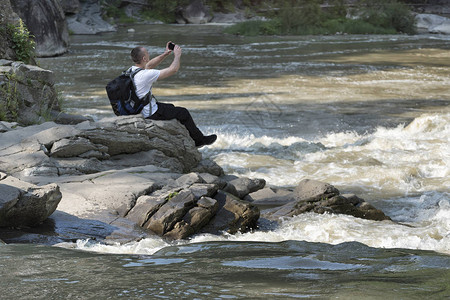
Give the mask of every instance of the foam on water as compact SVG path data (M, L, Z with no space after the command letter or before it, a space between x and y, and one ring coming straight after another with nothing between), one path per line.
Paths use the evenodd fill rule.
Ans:
M388 221L374 221L361 219L345 215L340 215L307 213L284 220L280 226L274 230L232 235L227 234L219 235L202 234L194 237L190 241L166 242L159 238L147 238L140 241L121 245L105 245L88 241L79 241L75 244L59 244L63 247L68 247L95 252L125 254L143 254L150 255L168 246L218 241L261 242L279 242L292 240L333 244L356 241L372 247L385 248L401 248L425 250L431 250L443 253L450 254L450 211L449 194L438 197L421 197L415 208L408 216L409 222L399 223ZM440 199L437 203L435 199Z
M265 136L260 137L219 134L218 142L205 151L206 155L211 155L224 169L237 175L264 178L269 184L281 186L294 186L305 177L325 181L341 187L365 187L369 190L378 191L397 196L428 191L446 191L450 185L450 113L445 114L425 114L415 119L408 125L402 124L394 128L379 127L372 133L360 134L353 132L333 132L309 141L299 137L278 138ZM274 165L282 168L281 172Z
M233 235L231 236L219 236L205 235L194 238L191 242L201 242L227 240L240 241L278 242L290 240L294 240L335 244L346 242L355 241L360 242L372 247L385 248L402 248L426 250L430 250L450 254L450 239L448 217L440 218L444 215L449 213L447 201L447 208L438 210L439 213L435 215L427 225L421 226L408 226L387 221L381 222L360 219L344 215L333 215L329 214L321 215L310 213L300 215L287 220L276 230L267 232L259 232Z
M55 245L60 247L65 248L77 249L87 251L103 253L126 254L144 254L149 255L153 254L163 248L167 247L172 245L166 242L161 238L154 237L156 238L148 238L135 242L123 244L115 243L117 244L106 244L95 242L89 239L85 240L79 240L75 243L62 243Z

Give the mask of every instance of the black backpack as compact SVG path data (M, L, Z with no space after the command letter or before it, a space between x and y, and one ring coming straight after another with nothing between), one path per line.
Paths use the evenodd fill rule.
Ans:
M134 82L134 77L138 72L142 70L141 68L136 69L135 71L131 71L131 68L121 73L121 75L112 80L106 85L106 89L109 100L115 115L119 116L122 115L131 115L138 114L142 111L143 107L149 103L150 95L152 93L148 93L143 99L139 99L136 94L136 88Z

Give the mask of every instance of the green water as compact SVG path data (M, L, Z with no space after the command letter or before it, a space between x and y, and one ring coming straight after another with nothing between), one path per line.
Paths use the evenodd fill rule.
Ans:
M284 299L297 298L320 299L421 299L425 297L432 299L444 299L450 295L450 257L430 252L393 249L389 250L370 248L357 243L348 243L334 246L323 244L291 241L280 243L250 243L216 242L167 247L151 256L141 255L116 255L92 253L41 246L13 245L0 247L1 283L0 291L3 299L159 299Z

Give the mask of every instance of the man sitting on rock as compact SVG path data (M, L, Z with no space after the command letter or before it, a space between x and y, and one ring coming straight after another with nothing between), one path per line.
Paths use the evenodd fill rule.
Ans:
M175 74L180 68L181 47L176 44L173 50L168 49L170 41L167 45L164 53L150 60L149 53L147 49L143 47L135 47L131 52L131 57L135 65L131 67L133 72L138 68L144 69L135 75L134 80L136 88L136 94L141 99L151 92L152 84L158 80L164 79ZM218 137L215 134L206 136L205 137L195 124L188 110L183 107L178 107L167 103L157 102L155 98L151 98L150 103L144 107L141 113L146 118L154 120L165 120L176 119L186 127L196 146L200 147L214 143ZM174 54L174 59L170 66L160 71L155 69L172 51Z

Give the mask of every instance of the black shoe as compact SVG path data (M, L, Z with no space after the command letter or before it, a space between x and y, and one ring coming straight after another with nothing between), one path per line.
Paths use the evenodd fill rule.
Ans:
M214 135L204 136L203 138L200 142L196 142L196 147L200 148L201 147L206 145L210 145L213 144L216 140L217 139L217 135L213 134Z

